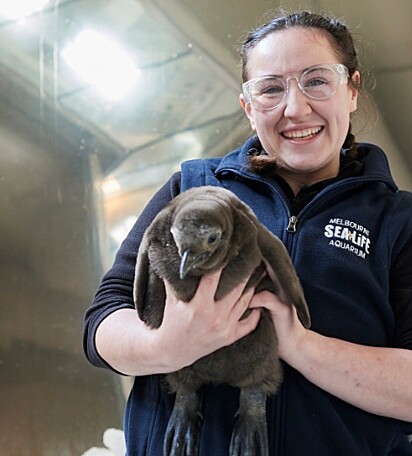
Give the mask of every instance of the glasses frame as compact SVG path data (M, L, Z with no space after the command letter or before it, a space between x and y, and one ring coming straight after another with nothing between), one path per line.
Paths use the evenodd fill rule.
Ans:
M349 70L345 65L338 63L333 64L324 64L314 65L305 69L303 71L291 73L281 77L267 76L255 78L247 81L242 84L242 90L245 102L252 105L256 110L265 111L269 111L277 108L284 102L289 92L289 81L295 79L300 90L304 95L310 99L318 101L329 99L335 95L340 85L348 82L349 78ZM325 97L314 97L308 94L302 86L301 81L304 75L314 70L316 68L333 70L339 78L336 88L331 94ZM257 106L253 103L253 98L250 91L250 86L256 82L275 78L278 79L282 82L285 89L282 99L275 106L268 108L264 108Z

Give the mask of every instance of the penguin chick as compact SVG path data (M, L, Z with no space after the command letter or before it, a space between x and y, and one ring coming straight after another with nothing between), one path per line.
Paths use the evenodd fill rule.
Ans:
M135 275L134 298L139 317L151 328L158 328L162 322L166 298L164 278L170 283L177 297L187 303L192 299L203 274L222 270L220 281L214 299L219 300L246 278L250 277L246 288L253 286L257 291L268 290L280 296L283 301L295 306L300 319L305 327L310 327L310 316L303 292L286 249L280 240L266 229L258 220L250 208L231 192L221 187L204 186L190 189L173 199L155 218L144 234L138 253ZM268 311L264 309L257 327L253 332L229 346L222 348L186 367L165 377L171 391L176 393L175 405L166 432L164 444L164 456L197 455L201 425L202 407L201 387L206 384L228 384L240 388L239 408L230 446L230 456L249 454L255 456L268 456L268 442L266 418L266 395L275 393L282 380L282 369L277 354L277 339L274 326Z

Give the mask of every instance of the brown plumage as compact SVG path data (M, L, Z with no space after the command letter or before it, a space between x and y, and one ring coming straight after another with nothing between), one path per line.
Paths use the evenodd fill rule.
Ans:
M223 268L215 298L220 299L247 277L251 276L247 286L256 286L257 291L267 289L281 296L284 301L294 305L304 326L310 327L310 318L303 292L288 254L282 242L262 225L248 206L230 191L219 187L197 187L184 192L170 202L156 217L145 233L138 254L134 290L135 303L140 318L152 328L158 328L162 322L166 296L163 279L167 279L180 299L187 302L191 300L204 273L211 273ZM240 388L239 417L233 430L230 452L230 456L268 456L266 413L266 395L275 393L282 379L282 370L277 354L277 339L273 323L268 312L263 310L260 321L255 331L231 345L223 348L197 361L192 365L165 376L172 392L176 392L175 407L169 421L165 439L164 456L197 455L198 439L201 423L201 399L199 391L201 385L226 383Z

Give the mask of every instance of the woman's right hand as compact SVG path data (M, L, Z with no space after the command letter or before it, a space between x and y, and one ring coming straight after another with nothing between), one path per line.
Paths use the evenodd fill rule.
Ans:
M259 322L261 309L253 309L248 318L240 320L253 298L254 289L249 289L244 293L247 278L218 302L214 300L221 273L220 271L213 274L203 276L193 299L189 302L180 301L174 294L170 284L165 283L167 297L162 324L158 329L152 329L140 320L135 309L126 308L118 310L107 316L100 324L96 333L96 347L99 354L112 368L127 375L138 376L172 372L187 366L222 347L229 345L253 331Z
M158 328L155 343L158 351L165 359L166 363L170 365L172 371L180 369L213 352L220 348L231 344L253 331L256 327L260 318L260 309L254 309L248 317L240 320L249 305L254 293L254 289L244 290L248 278L242 282L222 299L217 302L214 298L221 275L221 271L212 274L203 276L194 296L190 302L183 302L176 297L170 284L165 281L166 293L166 303L162 325Z

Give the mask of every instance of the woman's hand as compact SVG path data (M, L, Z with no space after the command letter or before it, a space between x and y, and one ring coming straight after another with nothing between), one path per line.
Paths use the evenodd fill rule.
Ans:
M115 369L127 375L138 376L172 372L180 369L224 346L229 345L253 331L256 327L260 318L260 310L255 308L246 319L239 320L247 309L255 289L244 290L247 279L218 302L213 299L218 286L221 272L203 276L191 302L184 302L177 299L168 283L165 284L167 296L163 320L160 328L152 329L140 320L135 309L120 309L107 316L100 324L96 333L96 347L101 357Z
M299 352L301 346L305 343L305 339L308 334L308 330L303 326L298 317L295 307L288 303L283 302L277 295L267 291L263 291L253 296L249 306L251 308L266 308L270 313L274 324L278 339L278 355L287 362L292 364L293 355Z
M412 393L409 385L412 377L412 350L365 346L326 336L304 328L299 320L294 307L281 301L278 297L268 292L262 292L255 295L249 306L255 308L264 307L270 311L278 337L279 347L279 356L317 386L347 402L369 412L412 422Z
M166 305L162 324L158 329L155 343L158 351L167 359L167 363L175 370L191 364L198 359L234 342L253 331L256 327L260 318L260 311L256 308L246 319L240 320L253 297L254 289L249 289L244 293L244 289L248 279L241 283L221 300L215 302L214 297L220 279L221 271L213 274L203 276L193 299L189 302L184 302L177 299L169 283L165 282L166 292Z

